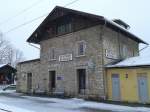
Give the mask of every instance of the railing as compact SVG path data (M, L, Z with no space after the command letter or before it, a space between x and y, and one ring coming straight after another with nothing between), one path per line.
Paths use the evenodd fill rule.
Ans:
M2 90L8 86L8 84L4 84L0 85L0 90Z

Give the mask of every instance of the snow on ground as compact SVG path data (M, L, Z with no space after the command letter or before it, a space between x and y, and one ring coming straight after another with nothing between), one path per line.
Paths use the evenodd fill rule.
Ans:
M1 90L8 86L9 85L0 85L0 90Z
M103 110L108 110L105 112L150 112L150 108L144 107L135 107L125 106L110 104L102 103L98 102L86 101L82 99L73 98L69 99L50 98L40 97L25 96L14 92L15 91L9 91L9 94L7 91L5 95L3 91L3 94L0 94L0 108L8 110L14 112L103 112ZM4 112L5 111L1 111L0 109L0 112Z
M34 112L32 111L31 111L24 109L13 106L9 106L5 104L1 104L0 102L0 112Z
M37 99L47 101L56 102L50 105L53 107L60 108L78 109L79 108L88 108L97 109L106 110L121 112L150 112L150 108L142 107L134 107L124 106L111 104L101 103L96 102L86 101L82 99L75 99L77 98L69 99L65 99L49 98L41 98L37 97L23 96L29 99Z
M16 93L16 90L8 90L6 91L0 90L0 93Z

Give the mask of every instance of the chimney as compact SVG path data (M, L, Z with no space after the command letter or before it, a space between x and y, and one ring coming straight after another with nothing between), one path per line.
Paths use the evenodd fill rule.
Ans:
M129 25L120 19L113 19L112 21L114 22L125 29L128 30L130 29L130 25Z

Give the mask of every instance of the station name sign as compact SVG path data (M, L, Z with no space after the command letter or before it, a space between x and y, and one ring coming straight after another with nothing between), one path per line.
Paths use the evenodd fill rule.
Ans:
M59 57L59 61L71 61L72 59L72 54L66 54L64 55L60 55Z

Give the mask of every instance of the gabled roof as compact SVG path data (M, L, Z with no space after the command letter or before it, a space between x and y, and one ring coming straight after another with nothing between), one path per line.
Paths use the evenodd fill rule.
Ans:
M15 73L17 70L15 68L8 64L0 64L0 73L3 72L9 71L10 72Z
M8 64L0 64L0 68L1 68L7 65Z
M100 21L103 21L103 24L106 24L106 26L111 28L116 31L118 31L123 34L136 41L139 43L149 44L147 43L135 35L131 33L127 30L123 28L119 25L112 21L105 18L105 17L97 15L84 12L70 9L58 6L56 6L46 18L39 26L32 34L27 40L27 42L33 43L37 43L41 40L38 40L37 33L40 32L40 31L43 25L44 26L46 23L47 25L47 22L54 20L58 17L61 16L62 16L60 12L60 15L56 15L58 16L56 17L54 17L53 13L54 15L55 11L58 11L63 12L67 14L69 13L74 14L81 16L82 16L93 19Z
M121 61L116 64L111 65L107 65L106 68L118 68L131 67L135 67L139 66L137 67L142 66L150 66L150 60L149 56L136 56L138 57L133 57L125 59L126 60Z

